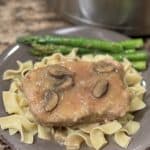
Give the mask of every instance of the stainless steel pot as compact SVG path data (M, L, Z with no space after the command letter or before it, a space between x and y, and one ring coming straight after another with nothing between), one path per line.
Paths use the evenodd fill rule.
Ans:
M150 35L150 0L50 0L50 4L54 9L57 12L70 21L79 24L83 23L86 24L94 25L123 32L129 35L137 36L142 35Z

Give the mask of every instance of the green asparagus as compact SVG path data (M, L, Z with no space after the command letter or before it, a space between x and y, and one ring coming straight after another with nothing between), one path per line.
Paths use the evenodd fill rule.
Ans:
M139 48L143 47L144 43L142 39L132 39L128 40L122 41L120 43L123 48L126 49L132 49Z
M146 60L142 60L144 61L131 61L135 69L139 70L140 71L141 71L145 69L146 69ZM31 49L30 52L32 55L40 57L43 57L49 55L46 53L40 53L42 52L34 49ZM115 58L115 57L114 56L114 58ZM119 61L120 61L120 60L119 59Z
M127 58L127 59L135 61L146 60L148 59L148 54L146 52L142 51L137 51L133 53L126 53L116 54L112 55L115 59L121 61L119 60L123 60L123 58Z
M130 53L128 54L133 53L137 51L134 49L128 49L123 52L125 53Z
M46 44L50 43L51 44L67 45L75 47L79 47L90 48L100 49L105 51L114 52L122 51L124 47L124 49L133 49L143 47L144 44L142 39L132 39L126 40L119 42L114 42L106 41L98 39L94 39L82 38L71 37L55 36L48 35L46 36L26 36L18 38L17 42L28 44L32 44L34 42Z
M30 49L29 52L34 56L43 57L48 55L50 54L45 53L41 53L41 51L34 49Z
M75 47L61 45L47 44L43 44L33 43L32 46L34 49L41 51L41 53L50 54L54 53L59 52L63 54L66 54L71 52L73 48L77 48L78 49L78 53L77 54L81 55L89 53L97 54L101 53L102 54L106 54L106 52L101 52L98 50L92 49L92 50L90 49ZM134 49L130 49L123 52L126 54L132 54L136 52L136 50Z
M41 53L51 54L54 53L59 52L63 54L67 54L71 52L72 50L72 49L76 48L78 50L78 54L81 54L92 53L94 52L89 49L83 48L81 48L68 46L58 45L50 44L42 45L44 44L33 43L32 46L33 48L39 51L41 51Z
M67 37L56 36L52 36L48 35L50 36L28 36L20 37L17 41L21 43L30 44L34 43L47 44L48 44L65 45L74 47L78 47L92 49L96 49L102 51L114 53L122 52L123 51L123 47L118 43L107 41L92 39L83 38Z
M148 56L148 54L144 51L136 51L133 49L127 50L121 53L115 54L101 52L97 50L92 50L84 48L76 48L78 49L78 53L76 54L80 55L87 54L87 53L96 54L109 54L113 56L116 60L123 60L123 58L127 58L127 59L136 61L137 60L147 60ZM74 47L75 49L75 47L59 45L49 44L44 45L40 44L34 43L33 42L32 47L35 49L34 52L31 53L37 55L38 55L42 54L40 55L49 55L54 53L59 52L63 54L67 54L71 52ZM37 54L35 51L38 51Z
M106 54L111 55L115 59L119 61L121 61L125 58L129 59L137 70L142 70L146 68L147 61L148 57L148 53L142 50L136 50L138 49L142 47L143 47L143 40L141 39L132 39L119 42L113 42L100 40L83 38L67 37L57 36L53 36L47 35L49 36L26 36L22 37L17 40L18 42L26 44L31 45L33 49L29 51L32 53L30 54L41 57L53 54L54 53L59 52L63 54L67 54L71 52L73 48L78 48L77 55L83 55L88 53L91 54Z
M139 71L145 70L147 66L146 67L147 63L146 61L134 61L136 62L132 62L134 68L138 70Z

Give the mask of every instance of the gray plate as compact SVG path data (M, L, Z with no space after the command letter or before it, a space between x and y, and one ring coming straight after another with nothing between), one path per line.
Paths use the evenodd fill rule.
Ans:
M3 81L2 79L2 75L4 71L11 68L15 68L17 67L16 62L16 60L26 61L27 60L31 60L35 61L37 59L36 58L30 55L27 51L28 47L26 46L15 44L4 51L4 52L0 57L0 116L2 116L6 115L5 111L3 106L1 93L5 90L8 90L10 82L8 81ZM57 29L59 30L50 31L48 30L39 32L38 34L56 34L70 36L81 36L104 39L115 41L124 40L124 39L128 39L128 37L122 35L111 31L89 27L71 27L73 28ZM133 136L132 142L131 143L128 148L128 150L144 150L150 146L150 117L150 112L149 108L150 104L149 91L148 91L145 96L145 101L147 105L147 108L141 111L136 113L136 120L140 121L141 124L141 128L137 134ZM58 144L53 141L49 141L37 139L36 138L34 144L30 145L24 144L20 142L20 135L10 136L7 131L4 131L0 130L0 134L7 142L12 148L12 149L21 150L60 150L65 149L63 146L59 146ZM123 149L118 146L117 146L114 142L110 140L109 144L102 150L121 150ZM148 68L147 71L143 72L143 76L146 81L147 85L147 89L149 89L150 84L150 80L148 80L148 77L150 72L150 68ZM83 146L82 150L88 149L87 147Z

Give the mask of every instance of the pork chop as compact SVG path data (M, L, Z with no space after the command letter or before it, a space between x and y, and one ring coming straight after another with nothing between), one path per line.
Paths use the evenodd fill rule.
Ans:
M46 126L71 126L77 124L99 122L104 122L116 119L125 115L129 109L130 97L129 93L125 85L123 80L124 76L123 68L121 64L115 61L111 60L105 60L97 62L88 62L80 60L74 60L70 61L64 60L58 64L51 65L33 70L27 73L26 77L22 80L22 88L24 93L26 97L31 111L39 123Z

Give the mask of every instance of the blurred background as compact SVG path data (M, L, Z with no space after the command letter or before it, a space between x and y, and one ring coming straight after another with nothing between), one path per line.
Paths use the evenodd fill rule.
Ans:
M21 0L0 0L0 52L2 52L7 46L11 44L15 41L16 37L41 30L47 29L51 30L53 29L73 26L78 25L90 25L94 26L101 27L117 31L133 37L143 37L146 42L146 47L150 48L150 4L150 0L121 0L123 1L117 0L60 0L25 0L27 1Z
M55 28L71 26L70 24L59 17L59 16L52 12L51 7L48 6L46 0L20 0L0 0L0 52L2 52L8 45L13 43L16 39L16 37L17 37L21 35L26 34L45 29L50 28L48 29L53 29Z

